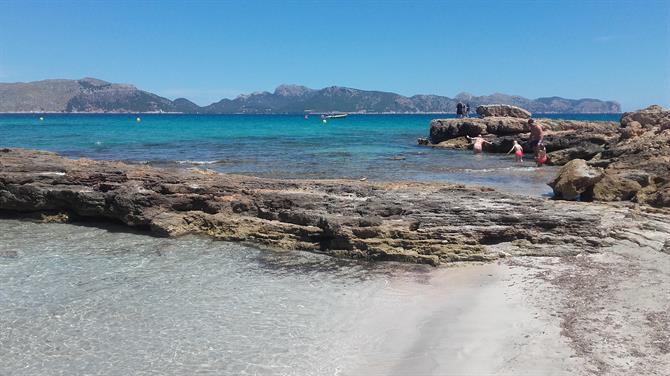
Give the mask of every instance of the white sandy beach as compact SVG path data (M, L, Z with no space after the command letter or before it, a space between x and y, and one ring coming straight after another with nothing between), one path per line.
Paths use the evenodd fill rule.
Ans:
M376 356L360 368L344 373L354 375L599 375L665 375L670 366L670 333L668 329L670 304L670 255L648 248L640 248L628 241L601 253L565 258L521 258L493 264L467 265L437 270L432 274L431 285L438 286L414 312L392 312L387 319L407 319L409 314L418 325L414 331L401 327L391 332Z

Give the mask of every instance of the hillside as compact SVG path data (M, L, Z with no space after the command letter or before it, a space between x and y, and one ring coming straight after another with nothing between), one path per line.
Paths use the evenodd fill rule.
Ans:
M499 93L486 96L476 96L466 93L458 94L455 98L433 95L416 95L409 97L389 92L360 90L352 88L333 86L317 90L297 85L281 85L272 92L263 92L241 95L233 99L227 99L202 107L184 98L171 100L126 84L116 84L92 78L77 80L47 80L25 83L0 83L0 112L101 112L122 113L169 112L219 114L245 113L250 114L301 114L307 111L316 112L385 113L453 113L459 101L470 104L472 109L481 104L509 104L523 107L534 113L618 113L622 110L617 102L594 99L569 99L554 97L531 99Z
M25 83L0 83L0 112L116 112L120 113L153 112L170 112L175 111L175 104L170 100L148 92L137 89L135 86L123 84L115 84L92 78L86 78L78 80L47 80Z
M621 111L620 105L616 102L593 99L567 99L556 97L532 99L502 94L495 94L488 96L475 96L463 93L453 98L434 95L417 95L410 97L388 92L359 90L351 88L333 86L318 90L310 89L303 86L289 85L280 85L274 93L262 92L239 96L232 100L226 99L202 108L202 112L209 113L300 113L304 111L325 112L334 111L368 113L423 113L427 112L452 113L456 111L456 106L459 101L470 104L472 109L479 105L496 103L516 105L537 113L617 113Z

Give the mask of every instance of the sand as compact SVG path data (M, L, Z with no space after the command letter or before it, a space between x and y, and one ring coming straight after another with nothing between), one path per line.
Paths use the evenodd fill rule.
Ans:
M641 247L629 241L622 241L602 253L577 255L572 257L516 258L496 263L445 268L432 272L430 284L437 287L426 296L425 304L417 303L417 312L391 312L386 320L379 318L378 326L389 328L393 320L398 321L397 329L388 331L379 352L358 368L347 370L342 374L364 375L667 375L670 368L670 254L648 247ZM414 330L408 329L399 320L418 323Z

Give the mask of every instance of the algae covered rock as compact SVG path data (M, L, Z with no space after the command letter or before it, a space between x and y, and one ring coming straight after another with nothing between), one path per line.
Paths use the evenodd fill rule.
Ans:
M477 119L469 119L436 119L431 121L430 130L430 139L432 143L436 144L443 141L459 137L468 136L472 137L487 133L487 125Z
M619 175L604 174L602 178L593 187L593 199L600 201L618 201L631 200L642 187L638 182Z
M433 145L435 147L451 149L467 149L469 148L471 144L469 140L465 137L460 137L456 138L440 142L440 143Z

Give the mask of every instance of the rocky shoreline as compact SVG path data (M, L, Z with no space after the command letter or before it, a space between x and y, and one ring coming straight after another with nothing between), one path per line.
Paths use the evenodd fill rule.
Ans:
M594 122L541 119L535 120L545 131L543 143L546 147L549 164L564 166L557 177L549 183L553 189L556 198L570 200L580 199L584 201L632 201L659 207L670 207L670 111L658 106L651 106L642 110L623 114L619 123L611 122ZM484 152L505 153L509 151L515 139L530 154L528 119L531 113L517 107L498 105L494 106L481 106L476 110L483 118L436 119L431 122L429 140L419 140L420 144L436 147L463 149L472 147L466 136L472 137L480 135L490 143L484 145Z
M372 260L388 260L432 264L459 261L484 261L518 255L557 256L599 251L621 239L635 239L658 251L670 252L670 214L667 210L629 204L587 204L505 194L491 189L432 183L378 183L344 180L276 180L224 174L194 169L163 169L117 162L67 159L48 152L18 149L1 149L0 154L0 212L9 215L29 215L47 221L77 221L104 220L118 222L162 236L178 236L188 234L204 234L220 240L241 241L274 248L304 250L342 257Z

